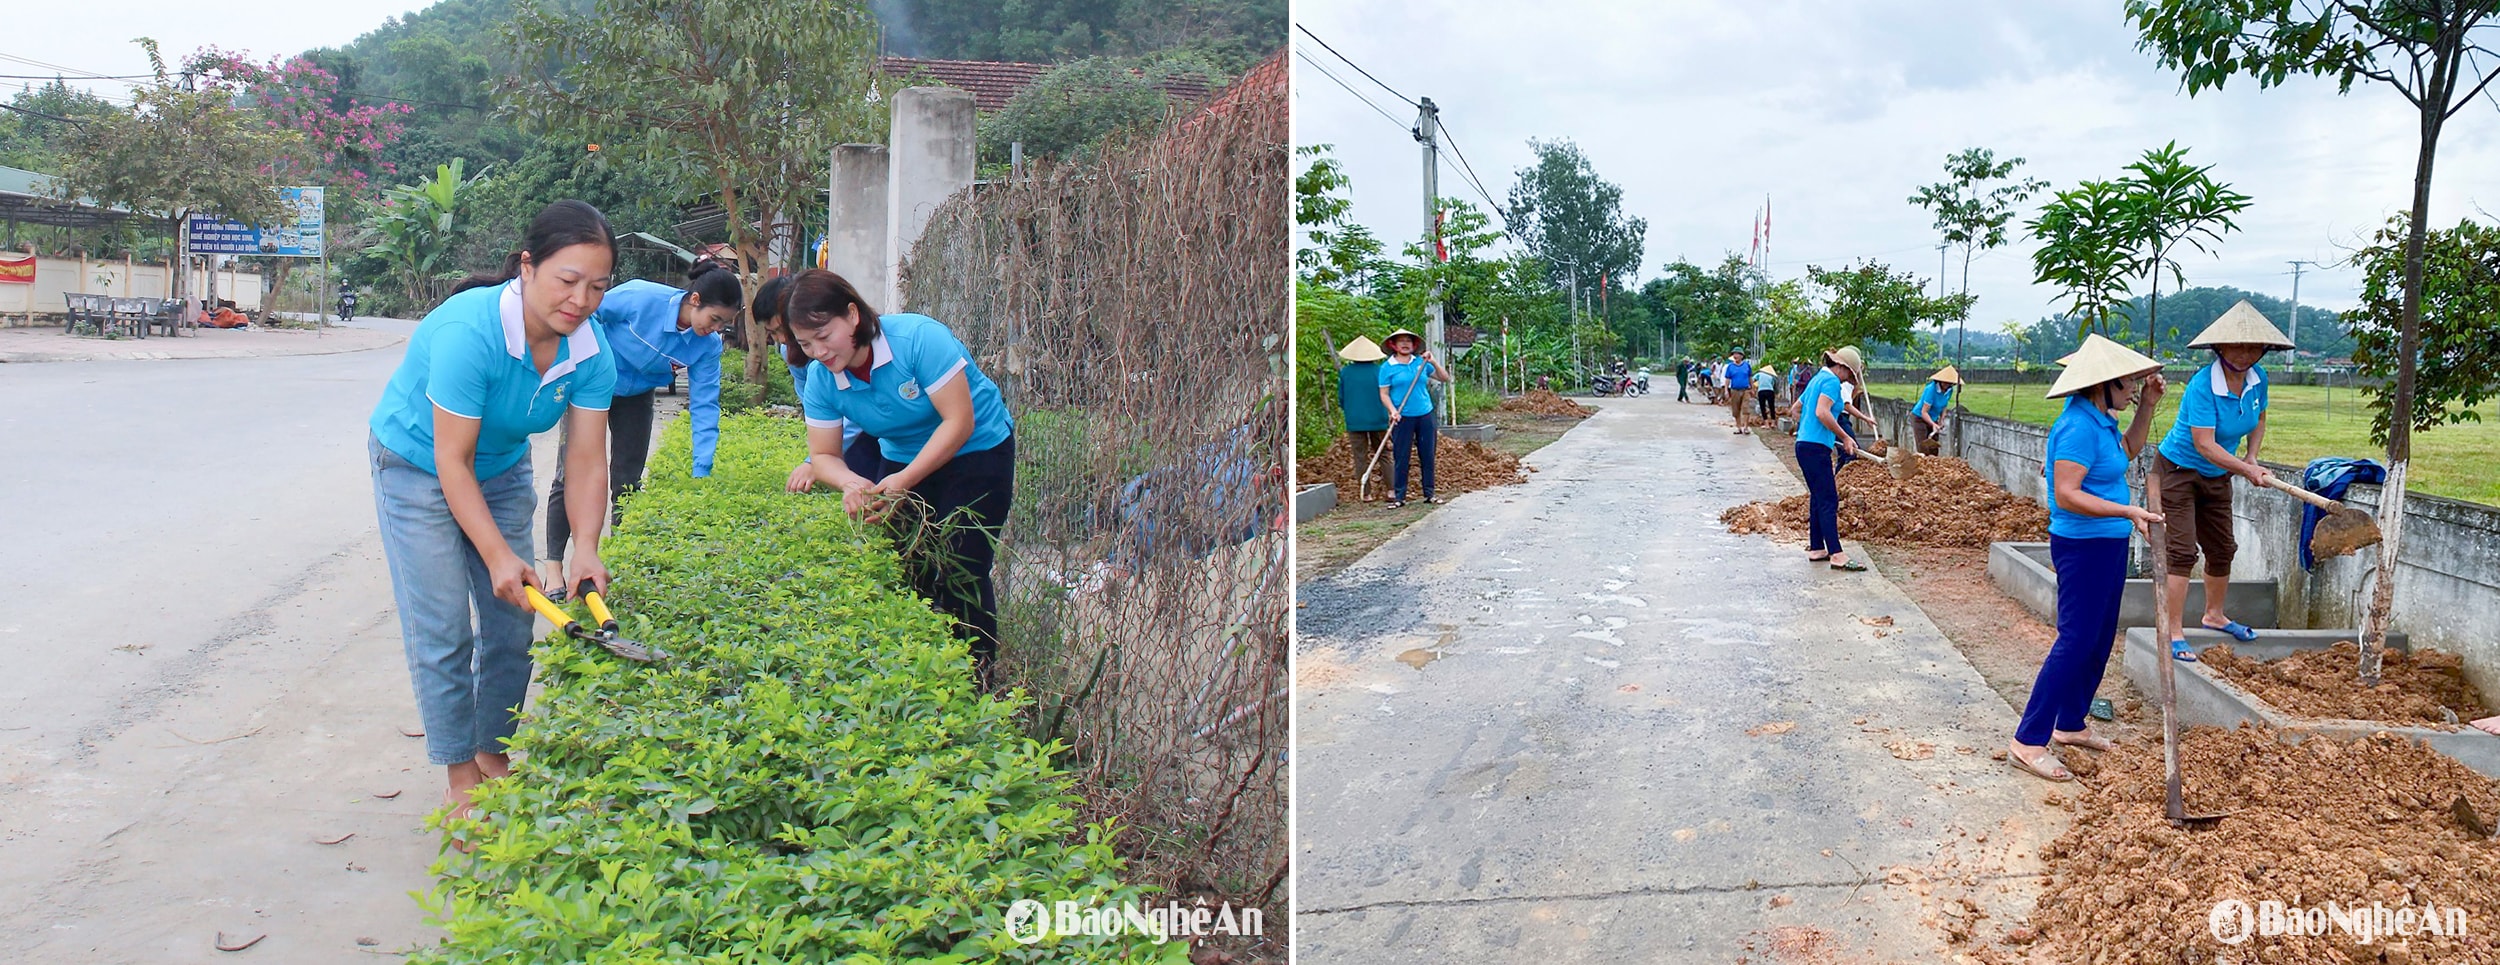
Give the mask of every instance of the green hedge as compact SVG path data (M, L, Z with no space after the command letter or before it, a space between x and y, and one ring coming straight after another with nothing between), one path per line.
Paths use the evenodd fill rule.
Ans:
M1138 903L1142 890L1121 884L1109 826L1077 827L1069 781L1014 722L1015 701L977 696L964 647L925 603L900 586L900 566L884 537L851 523L834 495L792 496L781 485L805 449L801 421L746 414L725 419L713 477L690 480L686 422L669 427L644 490L629 499L624 526L604 544L625 634L676 655L663 665L635 665L557 635L535 647L543 689L518 734L515 776L480 789L477 818L451 829L475 844L474 855L446 854L426 905L448 940L411 957L415 962L714 962L1185 961L1185 942L1055 937L1027 947L1005 935L1002 915L1014 900Z

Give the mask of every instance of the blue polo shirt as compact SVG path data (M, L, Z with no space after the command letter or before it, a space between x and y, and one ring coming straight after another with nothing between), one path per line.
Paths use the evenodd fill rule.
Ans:
M2218 360L2199 370L2181 394L2177 416L2158 449L2172 463L2209 478L2225 476L2228 472L2204 457L2194 445L2193 428L2213 428L2216 444L2234 454L2262 419L2268 397L2262 366L2253 366L2247 374L2241 394L2231 394Z
M1428 377L1433 365L1418 358L1411 358L1401 365L1394 357L1379 363L1378 386L1387 389L1391 405L1400 405L1400 416L1405 417L1417 417L1431 414L1434 408L1429 386L1415 387L1415 383Z
M1923 414L1933 421L1941 422L1949 406L1953 390L1931 380L1923 390L1913 412Z
M2116 418L2085 398L2070 396L2063 412L2052 425L2047 442L2047 461L2044 473L2050 498L2050 534L2070 538L2129 538L2135 524L2129 518L2082 515L2059 507L2055 498L2055 472L2058 462L2075 462L2087 468L2081 488L2089 494L2121 504L2132 503L2126 475L2129 460Z
M1728 387L1743 390L1752 388L1752 367L1749 362L1736 361L1729 363L1725 371Z
M1818 372L1808 383L1799 398L1801 402L1800 423L1796 438L1798 442L1814 443L1837 448L1839 444L1838 438L1817 416L1818 399L1830 398L1830 411L1836 420L1845 423L1847 419L1841 406L1840 391L1842 380L1827 368Z
M810 362L802 396L805 421L814 428L847 428L852 424L877 438L884 458L907 464L916 459L942 420L929 394L967 378L974 408L974 430L957 454L981 452L1005 442L1013 432L1013 421L995 384L974 364L964 344L944 325L922 314L896 313L879 316L880 334L872 344L871 377L863 383L845 371Z
M617 381L615 396L631 396L650 392L674 380L673 365L688 369L693 476L700 479L710 474L719 433L722 339L719 334L701 335L677 327L680 307L688 292L673 287L644 280L630 280L608 289L594 318L606 329L607 342L616 355Z
M534 368L526 341L518 279L502 285L477 288L451 296L425 316L410 338L405 356L389 381L368 423L382 445L425 471L439 474L435 459L434 407L481 422L473 469L480 480L496 477L527 458L529 437L555 427L569 407L606 411L618 377L602 326L587 322L559 343L555 359L543 375Z

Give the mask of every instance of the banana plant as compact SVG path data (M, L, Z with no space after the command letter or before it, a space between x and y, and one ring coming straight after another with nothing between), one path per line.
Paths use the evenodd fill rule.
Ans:
M355 243L374 246L383 253L410 304L423 311L441 298L446 279L459 276L455 255L467 226L462 205L488 176L484 170L473 176L465 175L465 159L458 158L436 167L433 177L410 184L388 187L370 207Z

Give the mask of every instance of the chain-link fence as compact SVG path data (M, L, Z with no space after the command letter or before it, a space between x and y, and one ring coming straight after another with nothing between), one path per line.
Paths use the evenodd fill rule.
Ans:
M1288 415L1282 389L1288 339L1288 137L1285 75L1280 56L1243 76L1225 96L1088 165L1062 167L964 194L936 212L907 262L905 309L935 316L960 334L1004 392L1017 420L1018 490L999 558L1004 669L1033 695L1036 736L1066 740L1093 818L1116 818L1133 874L1187 897L1262 906L1267 941L1242 950L1280 960L1285 919L1288 596L1284 475Z

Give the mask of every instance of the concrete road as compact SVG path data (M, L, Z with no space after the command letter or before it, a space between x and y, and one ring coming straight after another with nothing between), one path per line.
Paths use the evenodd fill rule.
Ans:
M1990 942L2011 928L2036 891L2037 848L2065 827L2048 785L1988 756L2008 740L2016 716L1900 590L1875 573L1846 574L1804 561L1802 546L1728 533L1716 519L1729 506L1803 491L1756 440L1730 434L1724 411L1658 399L1617 401L1532 458L1529 483L1461 496L1343 572L1301 586L1296 799L1300 960L1307 962L1937 961L1947 959L1953 930Z
M233 961L212 947L219 934L267 937L246 954L257 962L335 962L404 949L432 934L410 892L425 890L440 840L419 825L440 800L442 772L425 764L415 713L376 530L365 452L365 419L399 357L412 322L361 320L376 351L284 357L0 364L0 781L0 960L55 963Z

